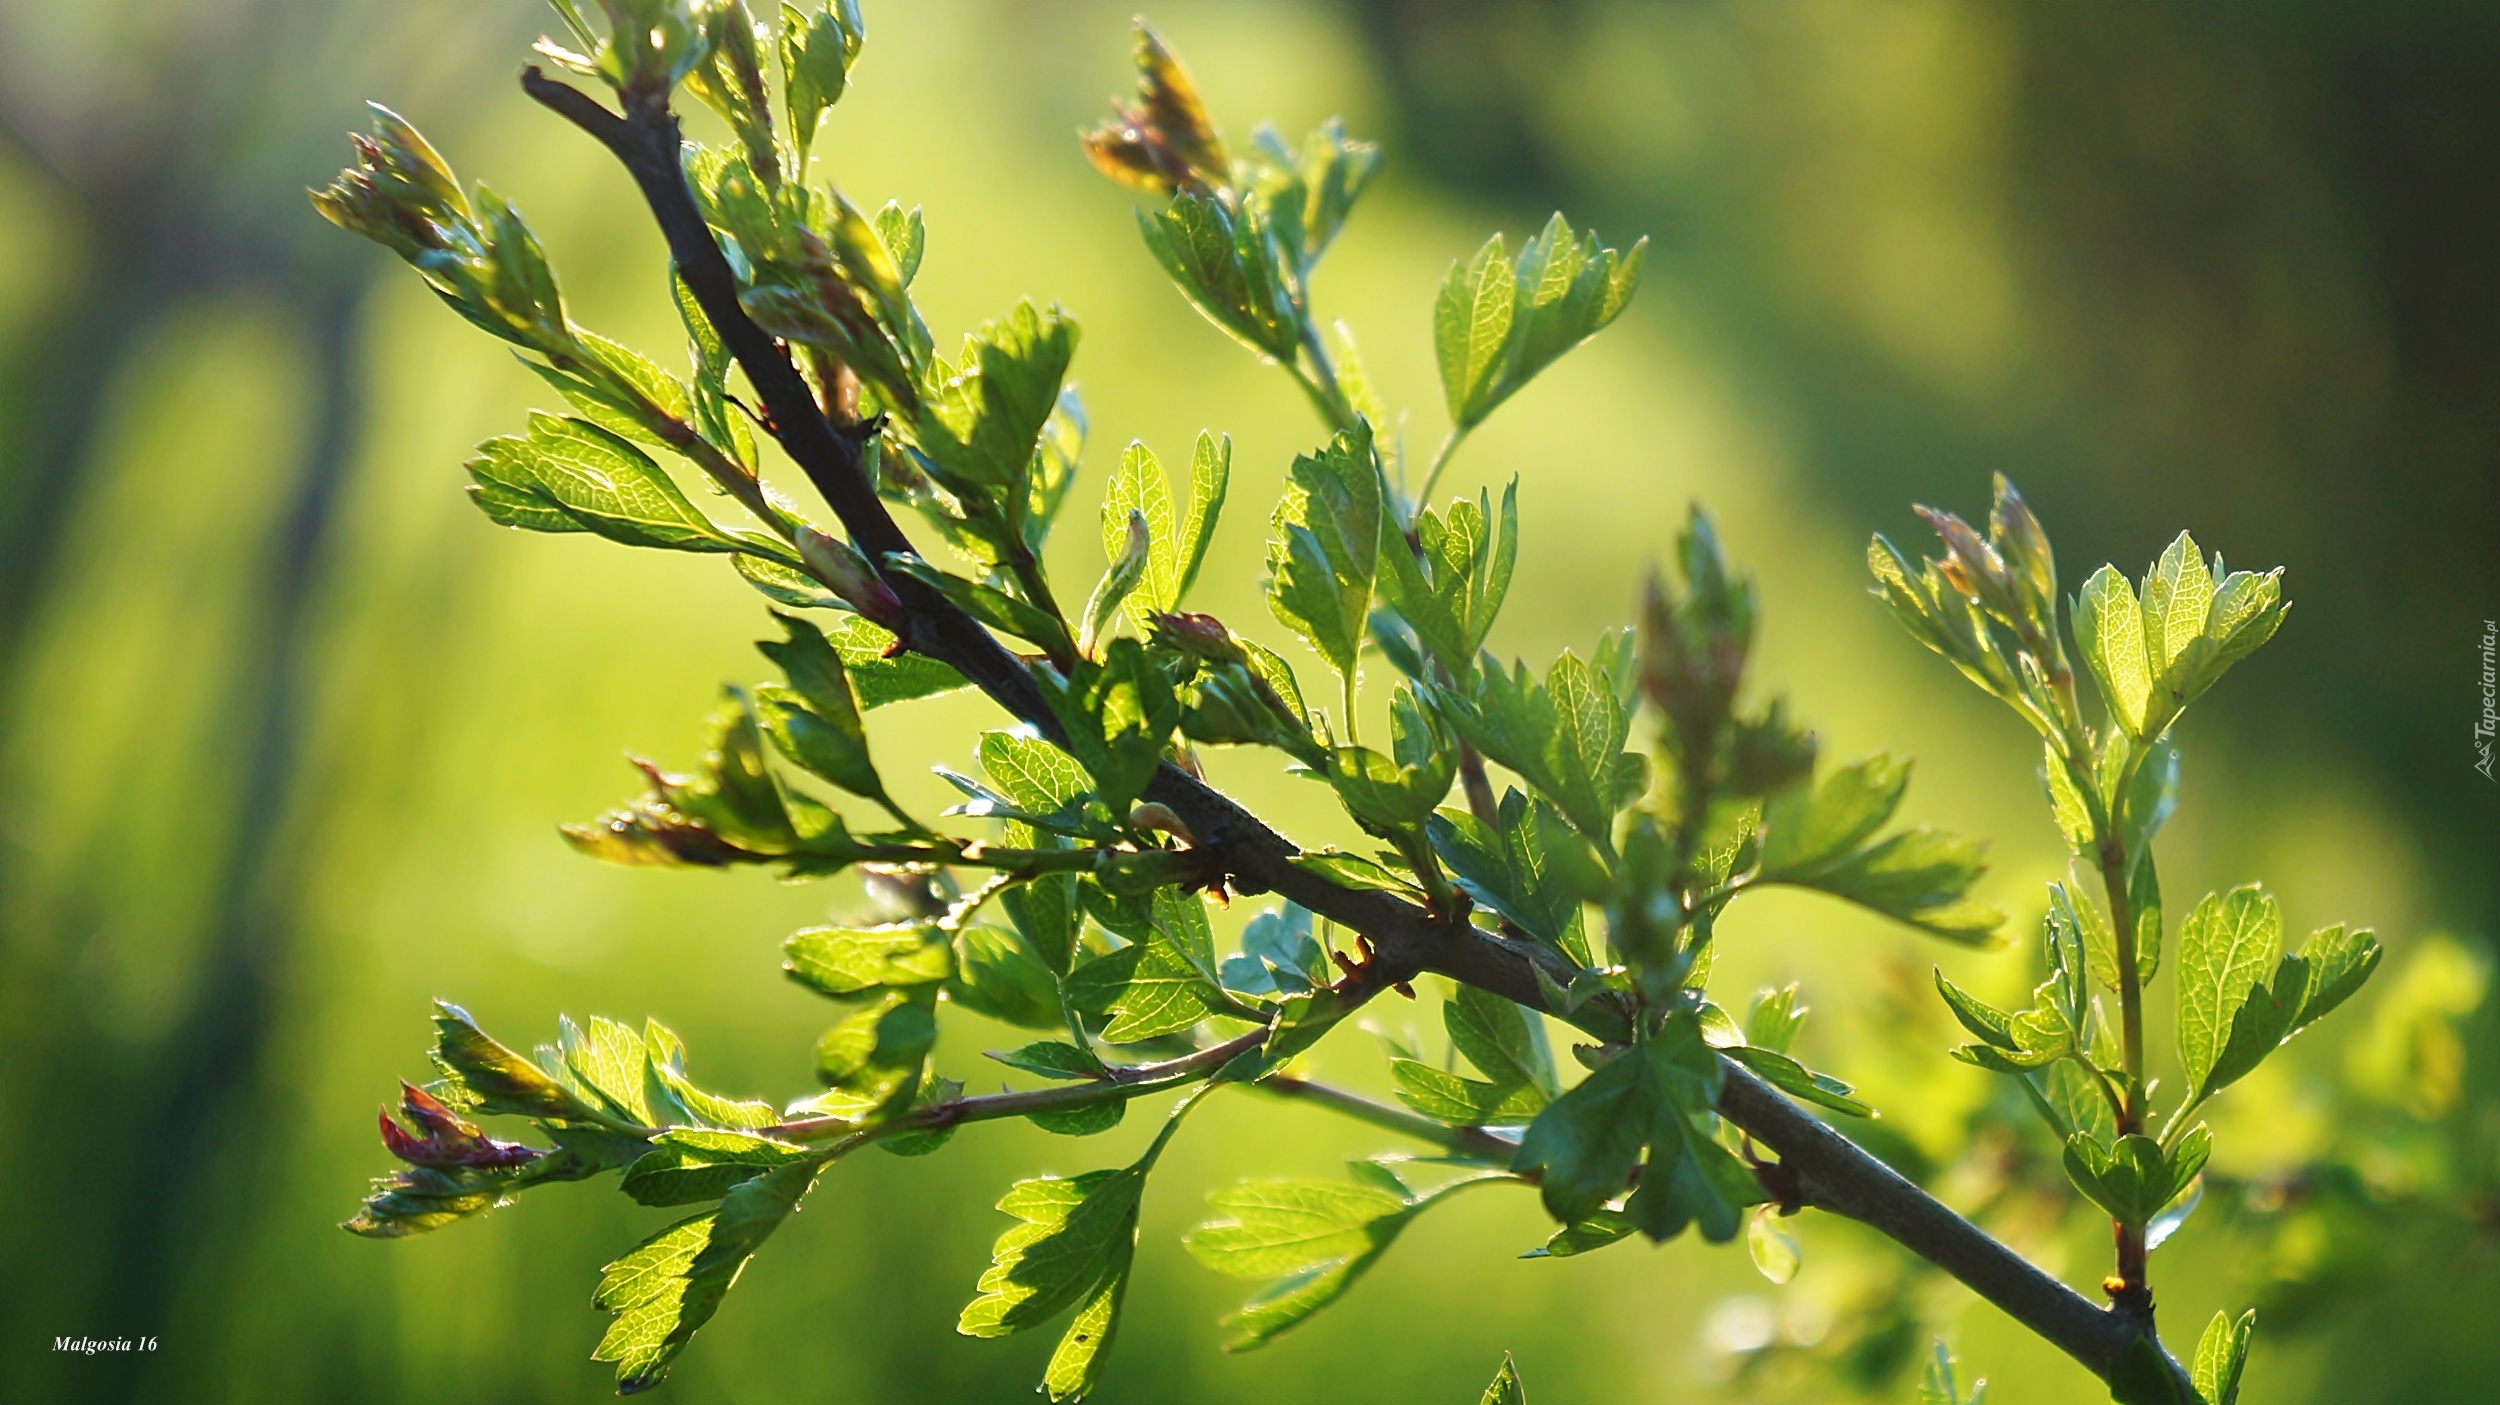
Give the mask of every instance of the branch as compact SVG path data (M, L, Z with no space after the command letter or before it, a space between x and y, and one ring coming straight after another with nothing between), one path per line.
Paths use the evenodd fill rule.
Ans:
M830 1150L836 1155L872 1140L904 1132L933 1131L974 1122L1076 1109L1139 1097L1209 1077L1240 1056L1259 1050L1271 1032L1263 1025L1228 1040L1164 1062L1111 1068L1105 1078L1024 1091L964 1098L917 1108L864 1130L855 1120L831 1117L802 1119L762 1129L762 1134L798 1143L839 1137Z
M2095 1304L2035 1266L1818 1119L1812 1117L1740 1065L1725 1059L1719 1111L1758 1142L1780 1153L1782 1167L1795 1175L1804 1203L1867 1224L1948 1274L2107 1381L2140 1338L2154 1340L2149 1317L2140 1323ZM2164 1349L2162 1357L2185 1391L2189 1376Z
M658 93L621 116L532 66L521 80L529 95L594 137L626 167L653 212L683 278L764 404L774 433L911 613L901 644L950 665L1006 710L1058 743L1065 737L1022 661L937 592L887 565L888 556L916 554L862 470L859 444L828 422L785 349L743 312L731 269L685 183L678 122ZM2149 1328L2105 1311L2040 1271L1734 1063L1727 1063L1719 1111L1794 1168L1806 1202L1867 1224L1948 1272L2106 1380ZM1540 944L1483 933L1461 914L1437 915L1380 890L1351 889L1295 866L1297 847L1226 797L1166 762L1144 793L1175 813L1241 892L1273 891L1369 939L1384 979L1432 971L1538 1010L1548 1009L1534 971L1541 965L1561 985L1574 975L1567 960ZM1172 1062L1127 1070L1126 1080L967 1099L910 1112L862 1137L1084 1105L1170 1086L1213 1071L1266 1039L1262 1028ZM1628 1013L1620 1002L1600 998L1563 1017L1602 1039L1628 1036ZM1281 1093L1342 1104L1303 1084Z
M528 94L599 141L626 167L655 216L683 279L758 393L780 443L816 486L854 541L910 610L903 646L949 664L1007 711L1057 743L1065 738L1024 664L976 622L923 583L886 565L887 555L915 552L863 473L859 445L827 421L784 347L751 320L738 302L734 275L684 181L677 120L659 100L620 116L533 66L521 79ZM1365 935L1400 978L1430 970L1542 1009L1534 967L1540 964L1561 985L1574 975L1567 961L1541 945L1484 935L1459 916L1439 917L1386 892L1349 889L1293 866L1297 847L1213 789L1166 762L1144 793L1174 812L1242 893L1272 891ZM1578 1022L1600 1037L1621 1037L1629 1031L1620 1007L1592 1001Z
M1479 1126L1451 1126L1343 1090L1280 1073L1251 1084L1254 1089L1290 1100L1311 1102L1376 1127L1447 1149L1451 1152L1506 1166L1517 1149L1517 1142Z

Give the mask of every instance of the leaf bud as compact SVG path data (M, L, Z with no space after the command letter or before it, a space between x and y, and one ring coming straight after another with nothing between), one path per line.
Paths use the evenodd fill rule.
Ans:
M856 612L900 637L908 627L909 613L897 595L851 545L803 523L797 533L797 550L812 575Z
M1248 665L1248 656L1220 620L1210 615L1198 613L1162 613L1151 616L1151 642L1178 655L1205 663Z
M1087 156L1102 174L1129 187L1166 194L1184 192L1207 196L1228 184L1231 162L1186 70L1154 31L1142 22L1137 25L1136 61L1139 73L1136 102L1113 101L1113 117L1080 137Z

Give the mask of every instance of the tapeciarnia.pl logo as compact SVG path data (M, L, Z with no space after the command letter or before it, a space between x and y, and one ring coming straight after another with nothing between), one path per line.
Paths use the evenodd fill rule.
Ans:
M2494 772L2494 752L2495 732L2500 730L2500 710L2495 707L2496 699L2500 699L2500 677L2495 670L2495 654L2500 651L2500 621L2488 620L2483 621L2484 631L2479 643L2481 708L2474 732L2478 760L2474 768L2488 780L2500 782Z

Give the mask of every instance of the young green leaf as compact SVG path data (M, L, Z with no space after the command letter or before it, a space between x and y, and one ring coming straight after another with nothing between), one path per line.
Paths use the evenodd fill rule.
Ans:
M1148 248L1188 301L1213 323L1261 355L1290 365L1297 357L1304 319L1282 264L1283 251L1272 242L1272 225L1262 204L1250 204L1238 216L1219 201L1183 189L1161 213L1138 212L1137 219Z
M2278 959L2281 921L2278 903L2252 883L2225 895L2209 895L2185 918L2180 930L2178 1042L2191 1102L2210 1089L2211 1076L2231 1036L2234 1021L2253 990Z
M788 559L789 552L757 535L727 531L707 519L648 455L613 432L583 420L532 413L526 435L486 440L467 467L474 482L470 495L490 518L504 525L540 531L588 531L625 544L699 552L757 552Z
M2067 1139L2063 1161L2070 1178L2079 1189L2118 1222L2140 1230L2197 1176L2210 1154L2211 1135L2201 1123L2182 1137L2176 1149L2166 1156L2151 1137L2135 1134L2120 1137L2113 1147L2081 1132Z
M2146 648L2148 628L2134 589L2115 568L2105 565L2093 575L2073 602L2073 627L2079 651L2094 675L2113 718L2131 734L2140 737L2149 735L2146 724L2153 676Z
M1542 1245L1519 1256L1524 1259L1568 1257L1606 1247L1631 1236L1637 1229L1629 1216L1618 1210L1600 1209L1585 1220L1566 1225L1559 1229Z
M1558 1094L1554 1065L1541 1019L1516 1003L1473 986L1460 986L1442 1008L1445 1029L1456 1050L1495 1084L1533 1085L1549 1099Z
M630 1395L658 1384L696 1331L710 1319L756 1249L780 1226L811 1187L822 1161L814 1157L777 1167L730 1190L714 1211L665 1228L604 1269L594 1297L595 1305L617 1315L592 1357L617 1364L619 1393Z
M1690 1119L1708 1111L1715 1101L1721 1071L1718 1056L1702 1039L1697 1021L1682 1015L1602 1066L1539 1114L1522 1139L1513 1170L1539 1173L1541 1193L1548 1212L1567 1225L1584 1220L1624 1190L1646 1147L1648 1160L1626 1212L1652 1240L1665 1240L1696 1220L1713 1243L1732 1239L1740 1226L1740 1210L1764 1197L1749 1171L1723 1147L1697 1130Z
M1762 881L1803 881L1839 865L1864 848L1897 809L1908 784L1911 764L1907 759L1879 753L1833 771L1815 784L1787 789L1768 803L1762 826Z
M1507 1125L1528 1122L1551 1102L1544 1092L1528 1082L1496 1083L1472 1079L1416 1060L1392 1059L1390 1067L1395 1092L1400 1101L1422 1115L1453 1126Z
M664 1206L719 1199L734 1187L770 1170L814 1156L808 1149L751 1132L692 1128L670 1128L653 1139L650 1150L627 1167L619 1188L644 1205Z
M1019 526L1030 501L1028 480L1041 432L1058 405L1062 381L1078 340L1076 324L1057 308L1044 311L1025 301L1003 318L985 325L967 341L956 366L941 364L923 392L926 406L914 426L915 443L932 478L958 498L989 504L1010 526Z
M1924 1367L1917 1405L1984 1405L1987 1383L1984 1378L1973 1381L1967 1394L1963 1394L1957 1378L1957 1362L1945 1344L1940 1340L1935 1343L1933 1354Z
M1505 1352L1503 1363L1495 1378L1488 1386L1478 1405L1526 1405L1525 1390L1509 1352Z
M1496 233L1465 266L1453 265L1435 304L1434 339L1448 412L1454 425L1471 428L1491 411L1516 313L1518 281L1500 234Z
M1500 1171L1465 1175L1419 1196L1405 1191L1392 1176L1377 1184L1306 1180L1253 1181L1217 1190L1207 1197L1220 1217L1189 1232L1183 1243L1202 1265L1233 1277L1277 1279L1227 1319L1226 1350L1241 1351L1260 1346L1337 1300L1375 1264L1419 1213L1462 1188L1511 1178Z
M785 1L781 7L780 48L787 115L803 169L821 118L846 92L848 67L858 55L864 34L857 0L836 0L811 15Z
M2234 1320L2225 1312L2217 1312L2200 1338L2194 1361L2193 1384L2204 1405L2237 1405L2241 1380L2249 1349L2256 1315L2252 1309Z
M1192 459L1190 500L1178 536L1177 581L1173 596L1173 609L1185 599L1201 570L1227 495L1232 451L1229 434L1220 437L1202 429L1195 443Z
M1585 968L1589 963L1582 913L1583 895L1565 873L1574 865L1551 857L1554 851L1588 847L1551 808L1515 789L1507 789L1497 807L1497 826L1487 827L1466 811L1445 808L1425 823L1428 840L1460 889L1531 937L1556 947ZM1584 864L1594 868L1593 855Z
M1523 247L1515 263L1507 261L1501 236L1495 235L1465 267L1453 266L1435 305L1435 344L1452 424L1462 433L1480 423L1495 407L1567 351L1618 317L1637 286L1646 240L1638 241L1627 255L1603 246L1594 233L1577 237L1559 213Z
M1051 968L1017 933L989 925L972 924L955 935L955 974L946 987L948 1000L989 1018L1032 1029L1064 1028L1058 985Z
M1139 608L1135 602L1139 590L1149 586L1156 546L1147 518L1139 510L1129 509L1115 536L1108 518L1110 504L1106 503L1106 546L1111 555L1105 570L1087 599L1077 646L1079 653L1091 654L1109 634L1115 616L1126 603L1142 627L1157 611Z
M1521 663L1507 674L1495 666L1477 670L1470 691L1420 684L1439 712L1476 750L1524 777L1602 853L1613 854L1613 816L1631 801L1616 784L1623 744L1629 737L1630 716L1612 682L1573 653L1565 650L1540 684Z
M1065 679L1048 668L1036 672L1045 701L1066 730L1068 750L1092 778L1093 788L1114 816L1124 819L1154 772L1179 721L1179 704L1167 677L1137 641L1124 637L1109 641L1098 665L1078 659Z
M1129 615L1142 631L1153 616L1175 609L1180 595L1179 542L1172 499L1162 466L1143 441L1131 441L1110 479L1102 511L1102 535L1106 559L1117 562L1131 549L1130 543L1142 533L1130 521L1132 514L1143 520L1142 534L1147 542L1134 590L1129 596Z
M1477 502L1453 501L1445 517L1426 509L1414 523L1419 552L1392 550L1384 555L1380 580L1381 595L1414 632L1435 661L1454 678L1464 677L1473 663L1507 594L1517 550L1516 479L1505 490L1496 528L1489 497L1480 492Z
M1358 425L1315 455L1297 456L1272 519L1276 535L1269 541L1267 602L1279 621L1298 634L1342 676L1351 680L1365 630L1380 544L1382 511L1380 479L1369 428Z
M953 969L951 949L943 932L930 922L865 928L830 926L806 928L794 933L784 942L785 972L799 982L837 999L857 996L882 987L921 985L947 980Z

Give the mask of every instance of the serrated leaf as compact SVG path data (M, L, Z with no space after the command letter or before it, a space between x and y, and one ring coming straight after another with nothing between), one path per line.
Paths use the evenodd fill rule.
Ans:
M1413 1060L1397 1059L1390 1062L1394 1089L1400 1101L1423 1115L1453 1126L1499 1125L1525 1122L1536 1116L1550 1101L1541 1090L1527 1083L1498 1084L1476 1080Z
M1478 669L1468 692L1427 686L1436 708L1462 737L1489 758L1520 774L1591 842L1608 855L1613 852L1612 823L1619 801L1628 802L1616 783L1623 742L1628 738L1630 717L1612 683L1570 651L1563 652L1540 683L1520 664L1508 673L1493 665Z
M1185 1032L1214 1015L1229 1011L1219 992L1198 970L1160 939L1143 946L1129 975L1109 1007L1113 1020L1102 1032L1102 1039L1112 1043L1131 1043Z
M1383 560L1379 592L1451 678L1464 677L1473 663L1506 597L1517 550L1516 478L1504 493L1496 532L1489 497L1480 491L1477 501L1454 500L1445 516L1425 509L1415 520L1416 551L1389 551Z
M1045 701L1066 731L1068 750L1092 779L1092 787L1113 815L1125 818L1136 798L1152 778L1180 718L1180 705L1168 678L1135 639L1121 637L1104 647L1099 665L1078 659L1066 680L1050 669L1036 671Z
M1509 342L1518 299L1518 282L1501 234L1493 235L1465 266L1453 265L1435 302L1434 339L1448 413L1454 425L1471 428L1489 413Z
M1093 1080L1103 1077L1105 1067L1092 1054L1071 1044L1053 1041L1038 1041L1007 1052L990 1052L986 1056L1012 1067L1056 1080Z
M594 1303L618 1315L593 1353L593 1359L617 1363L619 1393L633 1394L658 1384L696 1331L711 1317L753 1253L789 1215L811 1186L820 1166L812 1159L781 1166L731 1189L714 1212L683 1221L659 1232L604 1269Z
M1011 526L1019 526L1029 503L1028 478L1043 427L1058 405L1061 383L1078 339L1076 324L1056 307L1044 311L1025 301L1003 318L986 324L967 341L956 366L942 366L922 391L925 407L914 428L916 444L933 478L957 498L986 503Z
M1249 1182L1211 1192L1208 1200L1220 1217L1186 1234L1185 1247L1206 1267L1235 1277L1278 1279L1225 1319L1228 1352L1257 1348L1337 1300L1372 1267L1420 1212L1460 1189L1509 1177L1493 1172L1461 1177L1416 1197L1390 1176L1371 1184L1299 1179Z
M1035 1029L1052 1029L1064 1026L1058 985L1049 966L1015 933L993 926L973 923L955 935L956 969L946 988L947 999L974 1012L1007 1023Z
M694 1128L669 1128L653 1139L650 1150L627 1167L619 1188L641 1204L660 1206L719 1199L733 1187L768 1171L815 1155L805 1148L750 1132Z
M1992 937L2005 918L1999 910L1968 898L1969 891L1986 868L1984 845L1934 829L1920 827L1895 833L1836 859L1825 859L1804 870L1784 871L1774 879L1767 870L1762 879L1813 888L1854 902L1935 935L1964 944L1980 944Z
M1316 454L1296 456L1272 519L1275 536L1269 541L1267 599L1276 618L1301 637L1342 676L1351 679L1365 631L1381 536L1380 480L1369 428L1359 424Z
M1512 263L1498 234L1463 267L1454 265L1435 303L1435 346L1450 418L1460 433L1472 428L1555 359L1611 322L1627 304L1637 284L1646 241L1637 242L1627 255L1602 246L1594 233L1577 237L1558 212Z
M1175 513L1164 469L1142 440L1129 443L1111 477L1101 515L1105 558L1118 563L1128 549L1132 512L1144 522L1148 545L1137 582L1127 595L1126 610L1139 630L1147 629L1152 616L1174 610L1180 594L1181 578Z
M888 653L898 646L893 634L863 617L848 614L827 623L821 631L841 659L861 710L872 710L890 703L930 696L969 686L968 682L948 664L916 652Z
M2209 895L2185 918L2180 930L2178 1041L2191 1101L2205 1090L2230 1038L2234 1020L2253 989L2275 963L2280 949L2280 909L2273 898L2251 883L2224 895Z
M1728 1048L1723 1052L1781 1090L1803 1100L1846 1115L1871 1118L1877 1115L1871 1106L1853 1097L1853 1086L1830 1075L1810 1070L1789 1056L1775 1050L1747 1045Z
M1529 936L1562 950L1583 967L1589 964L1581 922L1582 895L1554 860L1548 844L1587 847L1550 810L1516 789L1507 789L1497 807L1497 827L1487 827L1467 811L1444 809L1426 821L1426 837L1458 886L1477 902L1493 910Z
M946 980L953 972L953 956L945 934L928 922L870 927L819 926L794 932L784 943L785 972L798 981L832 997L851 997L882 987L925 985Z
M1864 848L1896 811L1908 784L1911 762L1889 754L1877 754L1834 770L1810 786L1796 786L1770 799L1763 822L1762 881L1799 881L1839 864Z
M1202 567L1228 492L1232 448L1229 434L1220 437L1202 430L1195 443L1192 459L1190 500L1178 536L1177 586L1173 598L1175 607L1186 598Z
M2153 678L2145 642L2149 631L2134 589L2116 569L2106 565L2096 571L2073 602L2073 630L2080 651L2098 683L2113 716L2131 735L2144 736Z
M2211 1151L2211 1134L2201 1123L2182 1137L2177 1148L2166 1157L2157 1141L2141 1134L2122 1135L2114 1144L2103 1144L2084 1132L2067 1138L2063 1162L2070 1178L2082 1192L2118 1222L2141 1229L2201 1171Z
M1552 1055L1540 1019L1517 1003L1473 986L1462 985L1443 1006L1444 1026L1455 1049L1496 1085L1526 1085L1536 1087L1548 1100L1558 1092Z
M486 440L468 466L480 507L502 524L537 530L585 530L625 544L701 552L726 552L761 549L706 519L649 456L617 434L583 420L532 413L526 435ZM559 517L570 526L554 525Z

